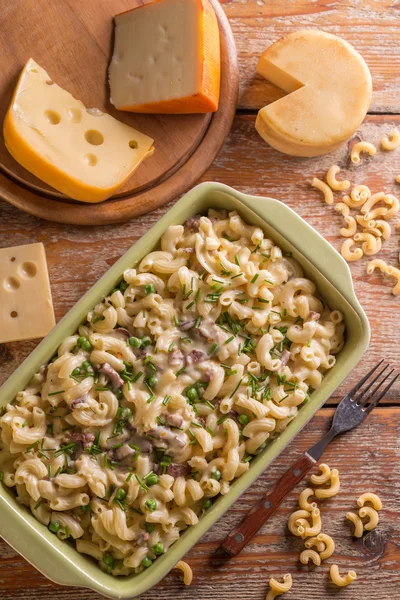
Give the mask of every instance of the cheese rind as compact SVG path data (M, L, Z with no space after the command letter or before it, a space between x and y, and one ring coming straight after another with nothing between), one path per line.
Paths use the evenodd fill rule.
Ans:
M255 127L263 139L276 149L289 155L309 157L321 155L330 152L339 146L355 132L365 117L370 103L372 91L372 82L370 72L364 60L352 46L336 36L317 30L305 30L290 34L270 46L260 58L257 68L258 73L285 91L288 95L261 109L258 114Z
M44 246L41 242L17 247L0 249L0 343L25 340L44 337L54 327L55 323L51 292Z
M153 150L152 139L97 109L87 109L84 104L52 81L46 71L30 58L21 74L11 104L5 118L3 129L5 144L11 155L25 168L39 178L71 198L85 202L100 202L110 197L131 175L139 165Z
M115 17L115 38L114 51L109 70L111 101L118 109L133 112L169 114L200 113L216 111L218 107L220 86L220 44L217 18L209 0L154 0L148 4L139 6Z

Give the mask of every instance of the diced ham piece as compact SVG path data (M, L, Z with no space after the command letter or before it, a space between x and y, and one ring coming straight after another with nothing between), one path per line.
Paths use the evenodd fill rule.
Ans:
M115 454L117 460L121 461L128 457L132 456L136 454L136 451L128 445L124 443L124 445L116 449Z
M185 331L187 331L193 328L196 323L196 321L195 319L191 319L191 320L179 322L179 326L180 330Z
M70 405L71 410L75 409L77 406L87 404L87 402L91 397L87 394L85 394L81 396L72 401Z
M203 361L208 360L209 356L207 354L200 350L193 350L187 355L186 360L186 362L189 366Z
M186 464L182 464L172 463L167 467L167 473L175 478L180 477L186 477L190 475L191 469L190 465Z
M176 414L170 414L166 415L165 419L168 425L172 427L181 427L183 422L183 418L180 415Z
M117 371L108 363L104 363L100 368L100 372L106 375L106 376L111 382L115 388L120 388L123 386L124 382Z
M118 334L126 339L130 338L131 336L130 332L125 328L121 327L119 327L113 330L113 333Z
M279 366L286 366L290 358L290 352L286 349L284 350L283 350L281 358L281 365Z
M308 315L308 320L318 321L320 318L320 313L314 311L310 311Z
M196 215L191 217L190 217L186 220L185 225L189 230L190 232L194 233L198 231L199 230L200 220L200 215Z
M173 348L171 352L169 353L168 357L168 361L171 366L176 366L180 364L183 360L184 356L180 349L176 348Z
M73 432L70 437L75 441L80 442L82 443L83 447L85 450L91 447L95 439L95 437L92 433Z

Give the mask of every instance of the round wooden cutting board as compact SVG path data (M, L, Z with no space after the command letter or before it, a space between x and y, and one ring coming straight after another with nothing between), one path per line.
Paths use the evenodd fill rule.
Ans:
M156 150L152 156L144 161L124 186L111 199L99 204L87 204L74 201L55 190L31 174L18 164L6 150L2 136L0 140L0 198L29 213L47 220L78 225L98 225L123 222L161 206L182 193L193 185L214 160L229 133L236 109L239 79L235 44L228 20L218 0L211 0L218 18L221 37L221 93L219 109L216 113L188 115L156 115L134 114L116 110L109 102L109 89L107 81L108 66L113 46L113 15L148 2L141 0L49 0L39 7L37 0L21 0L5 3L1 10L2 34L0 41L2 68L0 72L0 122L4 120L19 74L30 56L42 66L56 83L70 92L88 107L98 107L123 122L154 138Z

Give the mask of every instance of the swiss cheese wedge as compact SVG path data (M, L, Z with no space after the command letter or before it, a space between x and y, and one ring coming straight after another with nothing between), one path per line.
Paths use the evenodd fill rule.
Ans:
M364 60L352 46L338 37L319 30L305 30L292 33L271 45L262 55L257 66L258 73L285 91L287 95L260 110L256 121L256 129L266 142L281 152L292 155L308 157L322 155L335 149L350 137L360 125L366 114L371 100L372 84L370 72Z
M220 86L220 44L217 18L209 0L153 0L153 1L116 16L115 21L115 45L109 71L111 102L120 110L148 113L202 113L216 111L218 107Z
M14 158L25 168L39 178L71 198L85 202L100 202L110 197L130 176L146 156L153 152L152 139L97 109L88 109L68 92L54 83L44 69L30 59L23 70L19 80L10 106L5 118L3 130L6 147Z

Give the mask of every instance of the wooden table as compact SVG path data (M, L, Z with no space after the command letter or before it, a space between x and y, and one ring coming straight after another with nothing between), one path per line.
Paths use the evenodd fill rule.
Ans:
M347 146L326 157L304 160L285 157L265 145L254 130L256 110L262 105L278 97L280 91L254 75L257 57L272 42L285 33L306 27L321 28L344 37L363 54L372 72L374 91L370 114L360 129L361 138L377 143L395 125L400 126L400 3L388 0L221 0L236 36L241 72L240 104L231 134L218 158L202 179L221 181L245 192L276 197L293 208L338 249L340 245L339 230L341 219L333 210L322 202L318 192L309 187L312 176L322 177L331 164L339 163L354 183L367 183L375 191L386 190L396 194L395 176L400 174L400 151L389 153L378 152L369 165L349 169ZM185 589L178 573L173 573L142 598L218 600L265 599L268 578L291 572L294 580L292 592L283 598L325 600L339 593L329 582L327 564L317 569L298 565L299 541L288 534L285 521L295 506L300 487L293 492L277 513L238 558L229 561L217 551L221 540L259 498L268 485L276 480L294 459L326 431L333 413L332 407L356 379L382 357L387 357L396 366L400 365L399 315L400 299L390 295L391 283L379 274L367 276L365 272L366 259L351 265L356 292L368 315L372 328L371 347L361 364L293 443L268 470L186 557L194 571L194 584ZM398 385L363 426L332 443L323 459L341 471L342 488L339 496L322 504L323 528L334 537L337 545L335 560L342 569L354 568L358 575L357 581L337 595L348 600L396 600L400 598L400 424L399 389ZM57 320L69 309L109 266L164 214L170 205L128 224L94 229L52 224L27 215L4 203L0 203L0 247L41 241L45 243ZM4 542L0 542L0 599L8 600L94 599L98 595L83 589L58 587L39 574ZM367 489L378 490L385 503L378 529L363 540L354 541L344 518L345 511L352 510L356 496ZM37 344L37 341L0 345L0 384L5 380ZM396 264L400 237L393 235L385 245L380 257Z

